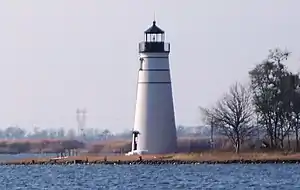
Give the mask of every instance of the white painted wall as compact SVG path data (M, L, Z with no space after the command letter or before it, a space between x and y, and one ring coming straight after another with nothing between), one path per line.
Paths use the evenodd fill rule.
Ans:
M165 69L169 69L169 64L168 53L141 53L140 56L143 60L143 70L139 72L137 90L136 111L135 113L134 130L141 132L138 137L137 148L138 151L146 150L150 153L171 153L176 151L177 147L177 142L175 122L173 101L172 90L171 82L170 71L165 71ZM164 69L164 71L147 71L147 69ZM148 82L168 82L166 83L146 83Z

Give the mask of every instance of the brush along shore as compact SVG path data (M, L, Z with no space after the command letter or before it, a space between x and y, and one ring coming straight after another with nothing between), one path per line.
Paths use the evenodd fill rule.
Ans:
M204 153L183 153L163 155L144 155L140 156L136 155L130 156L121 155L111 156L101 156L93 155L77 156L58 158L30 158L7 161L0 164L4 165L20 165L43 164L190 164L203 163L212 164L243 163L300 163L300 153L286 153L282 152L262 153L243 153L237 154L229 152L206 152Z

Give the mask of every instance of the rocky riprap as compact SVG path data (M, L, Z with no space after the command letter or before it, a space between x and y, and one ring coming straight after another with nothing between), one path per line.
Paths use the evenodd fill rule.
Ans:
M82 164L94 164L115 165L142 165L140 164L149 165L161 165L170 164L174 165L187 164L296 164L300 163L300 160L281 160L277 159L263 160L246 160L240 159L242 160L238 160L216 161L199 161L193 160L195 161L189 160L190 161L178 160L147 160L125 161L121 160L115 161L106 161L102 160L94 161L83 160L63 161L44 161L44 162L32 160L31 162L11 162L1 163L1 165L61 165Z

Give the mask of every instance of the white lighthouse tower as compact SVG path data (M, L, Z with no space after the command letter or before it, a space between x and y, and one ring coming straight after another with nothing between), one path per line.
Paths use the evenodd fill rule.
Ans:
M134 128L132 142L132 152L146 152L149 154L159 154L176 152L177 146L177 140L173 101L171 80L169 63L170 43L165 43L165 33L157 26L155 21L153 21L153 25L145 31L145 40L139 43L140 65L138 73L138 77L137 94L135 115Z

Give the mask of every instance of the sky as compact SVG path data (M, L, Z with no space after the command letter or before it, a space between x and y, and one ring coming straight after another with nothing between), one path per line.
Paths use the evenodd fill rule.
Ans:
M150 27L155 16L157 23L166 33L166 40L171 43L170 61L176 121L177 125L195 126L202 122L198 106L210 106L220 98L228 89L230 85L237 81L246 83L248 79L248 71L267 57L269 49L278 48L287 49L293 53L288 62L288 67L295 72L300 71L300 46L299 42L300 28L300 0L226 0L192 0L186 1L162 0L44 0L0 0L0 129L12 125L17 125L26 129L31 129L35 126L43 128L77 128L76 109L83 108L87 109L86 127L111 130L116 132L133 128L136 93L136 86L139 63L138 45L144 38L144 31Z

